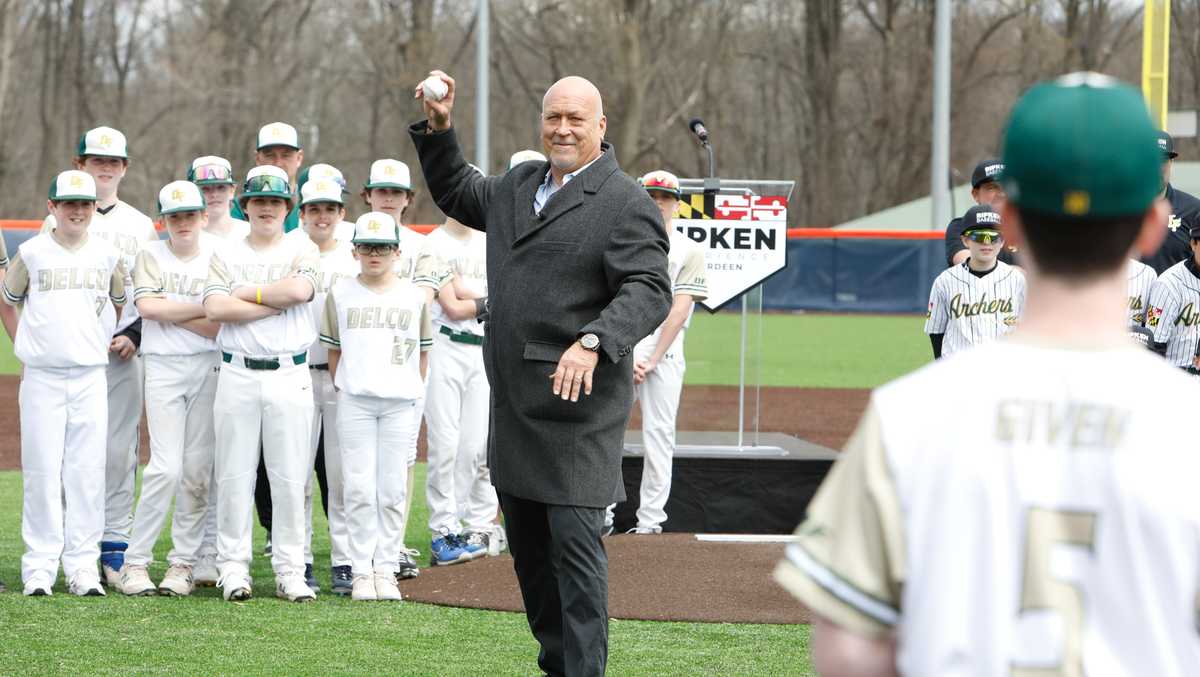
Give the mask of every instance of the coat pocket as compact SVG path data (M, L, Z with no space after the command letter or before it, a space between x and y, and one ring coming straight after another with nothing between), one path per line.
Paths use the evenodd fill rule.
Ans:
M531 243L529 248L531 252L538 254L547 253L575 253L579 251L582 243L577 241L536 241Z
M525 343L523 356L525 360L547 362L557 364L561 358L562 354L567 350L569 346L549 342L533 340L530 340Z

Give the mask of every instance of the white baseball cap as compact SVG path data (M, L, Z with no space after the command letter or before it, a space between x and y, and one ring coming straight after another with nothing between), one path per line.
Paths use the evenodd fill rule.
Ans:
M231 185L235 183L230 162L224 158L217 156L203 156L194 159L188 173L188 180L198 185Z
M546 156L538 151L526 149L514 153L510 158L508 166L509 170L522 163L531 161L544 162L548 161Z
M160 190L158 197L158 211L160 215L166 215L174 213L206 210L205 202L197 185L189 181L178 180L167 184Z
M346 187L346 182L344 176L341 171L332 165L323 163L318 163L302 170L298 182L299 186L302 192L307 182L320 179L331 181L338 184L344 191Z
M257 150L272 146L287 146L298 150L301 148L296 128L289 124L281 122L272 122L262 127L259 131L257 139Z
M344 204L342 197L342 187L332 179L324 178L311 178L301 186L301 206L318 203L334 203L340 205Z
M110 127L98 127L85 132L80 138L77 151L77 155L81 157L88 156L111 157L128 159L126 136L121 132Z
M60 173L51 184L48 196L52 202L74 200L97 201L97 196L95 179L88 173L76 170L67 170Z
M260 165L251 169L248 173L239 200L240 204L251 197L276 197L286 200L291 206L293 202L292 189L286 173L281 169L273 165Z
M399 246L399 234L398 227L393 217L385 213L373 211L364 214L356 220L352 244L366 244L370 245L377 244Z
M411 177L409 167L404 162L392 159L380 159L372 163L368 180L363 188L369 189L385 187L411 191Z

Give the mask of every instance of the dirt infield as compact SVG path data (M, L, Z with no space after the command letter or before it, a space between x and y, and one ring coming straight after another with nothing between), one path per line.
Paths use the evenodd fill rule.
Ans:
M840 449L852 431L855 423L865 407L869 391L860 389L811 389L770 387L761 390L760 429L765 432L782 432L831 448ZM686 386L683 392L678 423L678 430L701 431L724 431L736 429L738 410L737 388L725 386ZM0 470L17 469L20 465L19 415L17 404L18 376L0 376L0 402L7 403L0 411L0 429L6 432L0 439ZM148 443L143 420L141 453L143 465L148 459ZM635 408L631 425L632 429L640 429L640 417ZM425 459L425 443L423 432L420 442L420 459Z
M783 554L783 544L760 544L699 542L691 534L667 534L656 536L615 535L604 540L610 563L609 588L609 616L622 619L752 623L808 623L807 610L771 580L771 573ZM449 606L522 612L523 607L510 556L506 554L458 565L423 569L418 578L402 583L403 594L409 600Z

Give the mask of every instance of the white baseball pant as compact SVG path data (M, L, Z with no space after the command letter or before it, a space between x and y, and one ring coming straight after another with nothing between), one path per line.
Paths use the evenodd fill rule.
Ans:
M217 564L221 578L233 573L248 575L252 554L253 499L260 445L270 480L273 513L272 534L272 565L276 575L304 574L304 489L312 470L309 450L313 412L310 374L306 364L295 365L289 356L282 356L277 370L253 370L245 367L240 356L234 355L231 362L221 364L214 407L216 444L215 465L218 481L218 509Z
M351 565L348 552L348 530L346 519L343 490L342 457L337 426L337 394L328 370L312 370L314 409L310 466L314 463L318 443L323 435L326 478L328 490L327 518L330 535L330 554L331 566ZM313 475L310 471L305 489L306 530L305 561L312 563L312 525L314 486Z
M143 472L142 486L125 561L130 564L147 565L153 561L153 548L175 498L175 509L172 521L172 548L167 557L168 563L194 565L203 539L213 471L214 443L213 407L218 377L219 355L215 351L193 355L146 355L144 359L147 418L150 437L150 460Z
M107 372L108 422L107 456L105 472L105 523L102 541L128 543L132 525L138 452L139 430L143 405L143 373L142 356L136 355L124 361L115 353L110 353Z
M217 532L217 506L219 501L217 491L217 481L215 469L215 434L214 436L214 462L209 485L209 498L203 520L203 536L197 555L198 557L215 556L217 552L216 546Z
M349 530L348 544L352 570L355 575L365 575L374 572L393 572L397 570L400 549L403 545L403 508L407 486L408 463L403 444L411 433L413 419L420 420L418 401L353 395L341 391L338 402L337 424L343 458L343 486L346 516Z
M19 390L23 492L22 535L26 549L21 561L23 582L40 572L53 581L57 576L60 556L64 573L68 579L86 568L96 569L99 556L99 543L104 527L104 487L105 447L107 439L107 387L104 367L40 368L25 366Z
M667 352L643 383L635 386L635 392L642 414L642 429L644 460L640 489L640 503L637 512L637 525L639 529L661 530L661 524L668 518L664 508L669 496L671 485L673 456L676 445L676 420L685 370L685 361L682 353ZM648 360L654 350L652 345L647 349L634 349L635 360L642 361Z
M470 530L487 529L492 526L498 510L498 499L486 463L490 388L484 371L481 347L452 341L444 334L438 332L430 359L430 374L425 412L428 444L427 497L430 510L429 526L432 533L459 533L463 524Z

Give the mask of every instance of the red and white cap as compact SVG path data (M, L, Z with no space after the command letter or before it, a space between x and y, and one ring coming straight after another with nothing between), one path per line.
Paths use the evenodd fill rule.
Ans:
M642 177L639 181L645 190L649 191L657 191L671 194L677 198L681 197L680 183L678 177L671 173L663 170L656 170L648 173Z

